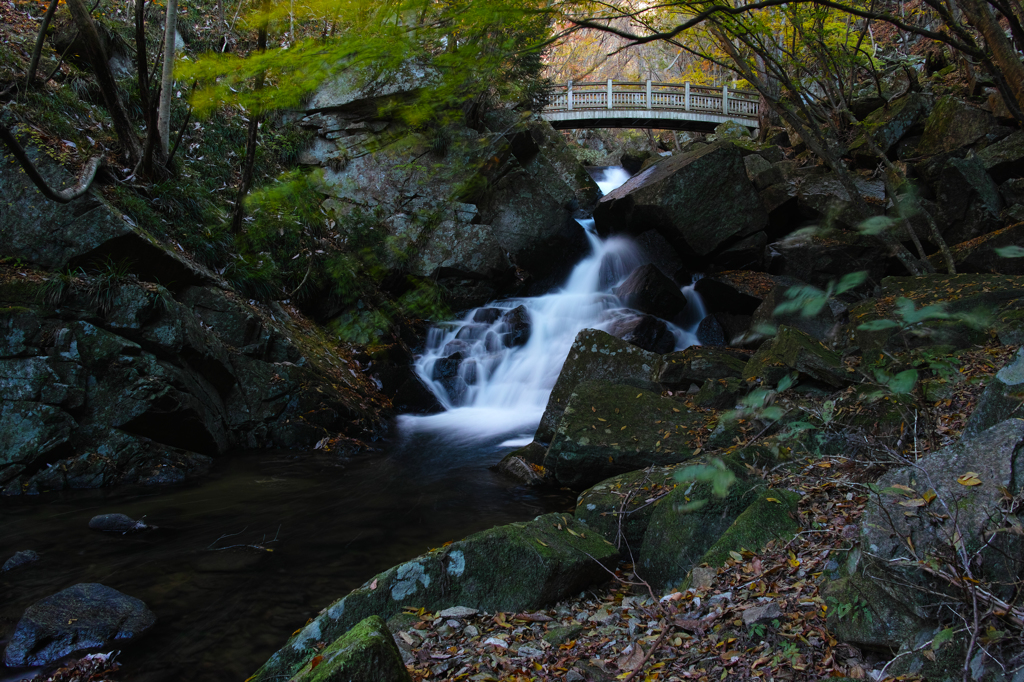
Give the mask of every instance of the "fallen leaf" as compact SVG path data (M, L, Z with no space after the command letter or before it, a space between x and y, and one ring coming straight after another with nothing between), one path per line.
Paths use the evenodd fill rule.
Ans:
M958 477L957 482L965 486L976 486L982 484L979 475L975 472L968 472Z
M371 591L375 590L377 588L378 582L376 578L372 581L372 582L370 586Z

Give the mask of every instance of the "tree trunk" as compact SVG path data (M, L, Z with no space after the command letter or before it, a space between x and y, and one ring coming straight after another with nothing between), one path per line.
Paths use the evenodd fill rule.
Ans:
M982 34L994 64L1001 72L1002 79L1013 98L1015 105L1009 108L1017 115L1024 111L1024 66L1013 45L996 18L986 0L963 0L959 3L970 23Z
M141 158L142 148L119 98L115 81L109 67L108 61L97 30L88 9L82 0L66 0L72 16L85 43L86 51L105 101L119 141L130 163L134 163Z
M173 88L173 73L176 39L176 28L177 0L168 0L165 25L163 64L161 79L159 107L157 118L157 127L161 152L165 159L169 154L170 118L171 95Z
M59 3L59 0L51 0L44 15L31 58L27 76L27 87L31 88L34 84L36 73L41 56L41 52L46 32Z
M147 43L145 33L145 0L136 0L135 16L136 59L138 88L140 95L140 102L147 128L153 125L152 119L152 111L150 106Z
M246 146L246 155L243 163L242 174L232 220L232 232L237 233L241 231L242 223L245 216L244 202L251 185L258 140L259 125L262 118L262 112L254 110L250 118ZM257 49L261 52L266 49L267 39L267 27L264 22L259 28ZM262 89L265 80L262 72L257 78L254 87L255 91Z
M89 189L102 162L102 156L95 156L87 162L80 176L73 187L62 190L53 190L40 174L24 149L7 127L0 123L0 139L7 147L37 188L48 198L59 203L68 203L85 194Z

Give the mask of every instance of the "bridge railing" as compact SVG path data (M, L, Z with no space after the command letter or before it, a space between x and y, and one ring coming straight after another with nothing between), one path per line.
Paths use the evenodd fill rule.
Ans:
M730 89L726 86L719 88L686 84L654 82L625 82L609 80L601 82L570 82L553 86L551 102L544 109L544 113L580 110L670 110L705 113L714 113L741 118L758 119L759 97L757 92Z

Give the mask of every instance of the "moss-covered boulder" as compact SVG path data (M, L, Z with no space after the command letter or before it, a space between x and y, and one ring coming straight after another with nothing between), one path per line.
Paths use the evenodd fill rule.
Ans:
M463 606L488 611L522 611L542 608L607 577L607 571L618 559L618 550L597 533L578 523L568 514L547 514L528 522L509 524L478 533L383 572L325 609L297 633L250 678L254 682L289 679L318 654L317 642L332 642L362 620L372 615L389 618L408 606L422 607L435 611L455 606Z
M737 469L739 477L724 497L714 495L710 481L683 482L670 493L656 502L635 566L636 574L657 590L669 589L679 584L744 510L755 500L761 485L757 481L742 477L743 473Z
M796 287L783 285L774 287L752 316L751 328L756 333L760 330L785 325L799 330L820 341L825 341L835 332L836 320L831 310L827 305L822 307L815 315L805 316L802 310L791 312L777 312L778 308L784 304L793 300L786 294Z
M570 396L579 383L589 380L604 380L651 390L659 390L657 379L663 357L647 351L602 331L586 328L577 335L549 397L548 402L535 436L536 441L544 443L550 442Z
M706 379L738 378L742 376L744 367L749 360L749 355L743 351L714 347L692 346L684 350L666 354L658 378L659 383L671 389L686 389L692 384L702 385Z
M841 356L823 345L820 341L799 330L782 325L775 336L758 350L744 368L744 377L749 381L759 379L766 385L775 386L782 377L794 370L810 378L833 387L840 387L851 383L843 367Z
M1024 418L1024 348L1005 366L1001 368L991 380L980 397L962 434L962 438L971 438L1012 417Z
M386 623L378 616L374 615L363 620L320 652L315 662L311 659L291 678L291 682L339 682L353 680L361 682L409 682L411 678Z
M892 101L868 115L864 121L866 131L850 146L849 153L861 163L878 163L878 159L863 136L869 135L881 152L886 153L900 141L922 116L927 114L930 104L929 98L921 93L913 92Z
M543 464L547 448L538 443L534 442L507 454L499 463L494 466L493 470L511 479L527 485L539 485L544 482L546 473Z
M892 650L911 637L921 628L925 621L923 616L914 605L907 602L908 592L883 575L866 575L860 570L826 583L822 590L822 595L826 601L828 629L838 640L871 649Z
M578 385L571 396L547 453L544 464L559 484L576 489L584 488L613 475L650 466L678 463L690 457L701 434L706 433L705 414L691 411L682 403L655 393L630 386L600 381L589 381Z
M618 475L604 480L581 493L578 498L574 515L578 522L599 533L605 538L619 547L639 548L654 509L653 502L676 487L674 475L677 465L651 467Z
M699 407L719 410L733 408L746 387L744 382L736 376L722 379L707 379L693 398L694 404Z
M1004 204L996 183L986 171L982 162L977 157L949 159L941 168L936 186L936 200L939 210L939 226L947 243L958 243L973 239L1002 227L1001 212Z
M729 557L731 552L751 551L756 553L762 549L772 540L788 540L801 528L796 517L797 506L801 498L800 493L782 489L768 489L759 492L747 508L739 515L728 529L710 548L700 559L699 564L707 563L710 567L721 567Z
M1022 297L1024 290L1024 277L980 274L960 274L956 275L926 275L914 277L886 277L881 282L879 296L865 301L850 309L849 334L863 352L880 350L897 333L907 337L915 335L923 325L919 323L910 324L899 315L896 303L901 298L909 299L918 308L941 304L944 311L951 314L997 310ZM863 329L864 325L877 320L893 320L897 326L880 329Z
M767 224L768 216L753 185L747 176L740 150L729 142L718 142L692 153L675 155L640 172L623 185L600 200L594 215L598 229L605 233L619 231L641 232L654 227L682 254L707 255L729 240L745 237L762 230Z
M924 133L916 149L917 155L928 156L954 151L978 141L993 127L994 121L990 113L968 104L960 97L948 95L938 99L925 122Z

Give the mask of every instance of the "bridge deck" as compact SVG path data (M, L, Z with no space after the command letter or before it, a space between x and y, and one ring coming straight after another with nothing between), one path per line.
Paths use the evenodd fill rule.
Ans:
M752 128L758 127L759 99L757 93L723 88L652 82L619 82L610 80L606 82L567 83L555 86L551 103L539 113L557 129L590 128L658 128L709 132L722 122L731 121Z

